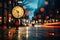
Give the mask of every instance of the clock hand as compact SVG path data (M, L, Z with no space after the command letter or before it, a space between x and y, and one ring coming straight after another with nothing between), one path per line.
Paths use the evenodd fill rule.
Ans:
M17 13L19 13L18 9L17 11L16 9Z
M20 11L16 10L18 14L18 18L19 16L19 12Z

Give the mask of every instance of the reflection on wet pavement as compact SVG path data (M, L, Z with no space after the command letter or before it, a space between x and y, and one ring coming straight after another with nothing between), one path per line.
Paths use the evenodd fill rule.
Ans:
M2 33L0 32L1 34L4 34L2 35L2 40L55 40L55 39L58 40L60 36L60 34L59 34L60 32L59 31L60 29L53 29L51 28L52 29L42 28L42 27L33 27L33 26L32 27L18 27L18 30L15 29L15 28L13 28L3 31ZM12 35L12 37L9 37L9 35L11 36ZM10 33L10 32L12 32ZM12 33L12 34L11 33ZM11 35L10 34L11 34ZM1 36L1 35L0 35ZM58 36L59 36L59 37ZM1 38L1 37L0 38Z

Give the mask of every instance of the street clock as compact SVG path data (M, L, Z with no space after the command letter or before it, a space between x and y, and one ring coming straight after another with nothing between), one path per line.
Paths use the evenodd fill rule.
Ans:
M13 17L17 18L21 18L24 14L24 9L23 8L19 6L15 6L12 10L12 13Z

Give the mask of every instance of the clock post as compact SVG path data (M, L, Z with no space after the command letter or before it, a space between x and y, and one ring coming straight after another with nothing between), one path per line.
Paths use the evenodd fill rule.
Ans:
M18 19L18 21L16 21L16 25L18 26L22 24L21 21L22 16L23 18L24 13L24 9L23 8L19 6L15 6L12 10L12 14L14 18Z

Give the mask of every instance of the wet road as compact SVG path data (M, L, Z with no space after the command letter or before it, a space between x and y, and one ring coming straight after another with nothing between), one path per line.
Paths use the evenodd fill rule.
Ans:
M42 26L40 27L36 27L33 26L29 27L19 27L17 31L16 29L16 33L14 35L13 40L60 40L60 29L54 28L42 28ZM9 29L7 30L3 33L4 34L5 32L5 38L3 38L4 37L2 37L4 40L6 40L4 39L9 40L7 39L6 38L9 38L7 37L6 36L8 33ZM4 36L4 35L3 35L3 36Z
M26 38L27 33L26 35L25 33L25 36L21 39L24 40L59 40L59 37L57 36L53 36L56 34L54 33L59 34L60 32L59 31L60 29L50 29L39 27L28 27L28 30L24 28L25 30L23 31L28 31L28 38ZM50 34L49 35L49 33L50 33Z

